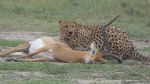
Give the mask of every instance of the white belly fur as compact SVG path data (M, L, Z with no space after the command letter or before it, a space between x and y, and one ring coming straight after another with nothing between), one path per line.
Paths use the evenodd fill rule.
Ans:
M29 49L29 53L31 53L40 48L44 46L44 45L43 41L39 38L40 39L35 40L31 45ZM43 52L40 53L35 55L31 58L38 58L43 57Z
M40 39L35 40L31 45L29 49L29 53L31 53L44 46L44 44L42 40L43 39L38 38ZM47 58L52 59L55 57L53 55L46 52L42 52L40 53L35 55L30 58L34 58L32 59L36 58L47 57Z

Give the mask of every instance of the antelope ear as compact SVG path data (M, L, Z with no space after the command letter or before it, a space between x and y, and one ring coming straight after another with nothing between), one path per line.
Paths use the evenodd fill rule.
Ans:
M91 50L97 50L96 46L94 42L95 41L93 41L90 46Z
M93 41L90 46L91 51L95 50L94 49L94 41Z
M62 20L59 20L58 23L61 24Z
M93 41L90 46L91 50L91 52L94 56L96 54L95 45Z

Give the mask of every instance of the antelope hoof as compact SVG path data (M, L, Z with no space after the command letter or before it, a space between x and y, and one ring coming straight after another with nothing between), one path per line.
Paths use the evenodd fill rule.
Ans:
M4 60L9 62L14 60L14 58L4 58L6 59Z
M18 58L14 58L14 62L19 62L19 59Z

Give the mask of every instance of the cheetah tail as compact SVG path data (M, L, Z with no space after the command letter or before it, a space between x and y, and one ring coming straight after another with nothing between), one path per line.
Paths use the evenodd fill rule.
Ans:
M150 62L150 57L146 57L142 55L134 48L134 50L133 50L135 58L141 61Z

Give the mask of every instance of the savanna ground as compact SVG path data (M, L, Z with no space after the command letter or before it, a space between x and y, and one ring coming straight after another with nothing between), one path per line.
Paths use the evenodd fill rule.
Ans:
M29 41L34 40L41 37L48 36L55 37L53 38L59 39L60 34L59 33L59 29L58 20L73 20L78 22L84 25L100 25L108 23L111 20L118 15L121 15L115 22L110 25L117 27L126 31L132 40L138 51L145 56L150 56L150 10L149 12L150 6L150 1L148 0L88 0L0 0L0 52L7 51L19 44ZM95 84L99 83L108 84L131 84L131 83L135 84L150 83L150 63L146 62L142 62L137 60L133 60L134 58L130 59L124 60L122 64L118 64L116 60L110 59L106 59L110 62L107 64L99 64L101 63L93 64L66 63L39 62L34 63L30 62L24 62L26 63L20 62L19 63L13 62L0 62L0 83L3 84L45 84L49 83L56 84L54 83L65 84L69 84L82 83L86 84L88 83Z

